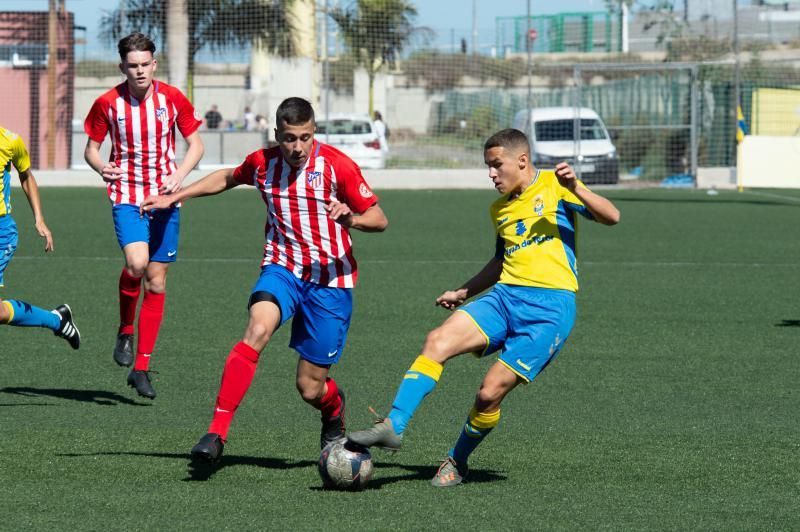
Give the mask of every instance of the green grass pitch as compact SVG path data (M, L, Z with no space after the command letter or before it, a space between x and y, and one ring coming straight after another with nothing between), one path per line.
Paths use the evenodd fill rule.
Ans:
M223 466L210 475L191 475L187 469L189 448L206 431L225 356L244 331L248 293L257 276L263 236L264 208L256 194L237 191L188 202L183 211L180 259L170 270L165 321L153 359L157 400L140 400L125 384L126 371L110 358L118 318L116 288L121 262L103 189L43 189L45 214L55 237L56 253L45 257L21 190L14 193L21 240L1 294L49 307L69 301L85 340L77 353L47 331L0 327L0 494L3 529L145 530L254 529L285 530L554 529L787 530L800 528L800 288L800 193L779 191L725 192L713 197L694 190L605 190L622 212L622 223L614 229L583 222L578 240L582 286L577 324L561 356L532 384L514 391L504 404L502 422L472 457L470 482L454 489L436 490L427 483L460 430L482 375L492 362L466 356L453 361L412 422L400 454L374 453L376 473L366 492L344 493L321 490L317 471L319 415L303 403L294 389L295 354L288 348L288 328L281 329L262 356L256 378L232 428ZM333 374L347 392L349 428L370 425L369 405L385 413L403 373L417 354L427 331L448 314L432 304L442 290L456 286L479 269L494 250L487 205L497 196L490 191L381 191L381 203L391 222L386 234L355 234L361 274L346 354Z

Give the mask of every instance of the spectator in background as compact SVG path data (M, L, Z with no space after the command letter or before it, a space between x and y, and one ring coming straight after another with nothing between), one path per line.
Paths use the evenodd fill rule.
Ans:
M387 140L389 133L388 128L384 122L381 114L379 111L375 110L373 114L373 127L378 137L382 152L388 152L388 144Z
M248 131L252 131L256 130L257 126L257 121L256 116L249 106L244 107L244 121L243 126L244 130Z
M267 131L269 128L269 124L267 118L263 115L259 114L255 116L256 126L257 131Z
M222 121L222 115L218 110L218 106L215 104L213 104L210 109L206 112L204 117L206 122L206 127L209 129L218 129L220 124Z

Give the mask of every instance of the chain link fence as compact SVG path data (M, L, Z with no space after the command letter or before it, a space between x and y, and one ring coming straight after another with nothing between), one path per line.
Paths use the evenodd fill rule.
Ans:
M419 22L419 3L408 0L31 0L25 3L0 1L0 94L5 104L1 125L20 133L28 143L35 168L82 168L84 142L83 121L94 99L122 81L115 41L135 29L149 34L157 44L158 78L181 86L205 120L202 135L207 150L201 166L235 165L250 151L273 142L274 111L284 98L297 95L311 100L317 110L321 140L339 144L370 168L481 168L484 138L502 127L520 127L532 136L537 165L547 166L559 158L572 161L587 180L598 182L692 182L707 169L724 169L736 166L738 129L751 135L800 136L800 4L744 5L706 0L625 5L610 2L607 11L561 14L528 12L521 0L519 16L494 18L476 39L475 28L449 28L446 21L429 28ZM185 34L170 40L170 17L176 14L188 21ZM379 112L387 130L383 140L373 120ZM468 4L454 2L454 9L465 9Z

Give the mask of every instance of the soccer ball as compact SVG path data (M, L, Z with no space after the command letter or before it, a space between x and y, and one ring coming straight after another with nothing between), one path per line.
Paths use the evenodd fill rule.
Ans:
M373 465L371 455L368 449L343 440L338 440L327 445L322 451L318 462L319 472L325 487L330 489L347 490L361 490L368 484L373 472Z

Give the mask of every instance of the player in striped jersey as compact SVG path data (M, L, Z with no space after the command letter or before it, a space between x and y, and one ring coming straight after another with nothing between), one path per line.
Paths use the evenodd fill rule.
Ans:
M364 179L358 166L339 150L316 141L314 113L309 102L300 98L288 98L277 109L275 135L279 145L251 153L239 167L216 171L171 197L150 197L141 205L144 212L167 207L171 202L219 193L242 184L253 186L267 206L266 238L261 274L253 289L249 302L249 322L242 340L233 347L227 359L209 430L192 450L192 459L213 462L220 459L232 419L251 383L261 353L278 327L293 317L290 346L299 353L295 385L305 401L322 413L321 447L344 436L344 396L328 371L342 356L352 311L352 290L357 280L357 264L354 258L349 230L355 229L367 232L382 232L388 223L376 197Z
M578 215L608 225L619 223L620 213L610 201L591 191L580 182L568 163L561 163L553 170L538 170L531 164L529 141L523 132L507 128L492 135L484 145L484 157L490 179L501 196L490 206L490 213L497 236L495 254L480 271L458 289L446 291L436 299L436 304L448 310L458 310L427 336L421 352L406 373L397 391L389 415L369 429L350 433L347 439L358 445L400 449L404 431L421 402L436 386L447 361L466 352L485 357L500 349L499 358L487 372L476 395L474 403L455 443L432 480L435 487L448 487L460 484L466 475L468 457L499 422L501 402L516 386L530 382L558 355L571 331L575 318L575 296L578 289L576 236ZM488 289L486 293L466 305L466 300Z
M17 170L22 187L26 195L32 211L36 230L45 241L45 252L53 251L54 247L52 235L44 220L37 183L30 168L31 164L27 149L20 136L0 126L0 166L2 173L0 180L0 288L4 287L4 273L17 247L18 238L17 225L11 214L10 189L10 173L12 164ZM74 350L80 347L80 334L73 321L70 307L64 303L53 310L46 310L17 299L0 299L0 323L21 327L39 327L51 329L55 335L66 339Z
M135 365L126 380L140 395L153 399L156 395L149 378L149 364L163 318L166 278L169 264L177 260L180 218L178 205L140 216L139 207L146 196L173 194L181 189L181 182L202 157L203 147L198 131L202 121L187 98L176 88L154 79L157 66L154 43L142 33L135 33L119 40L120 70L127 80L101 96L95 101L85 121L85 130L89 138L85 150L85 161L106 180L117 238L125 260L119 282L120 323L113 358L121 366ZM183 161L178 165L175 153L176 127L189 145ZM134 323L143 280L145 289L138 324L138 340L135 359L133 353ZM108 163L102 160L99 149L107 134L111 140L111 153Z

